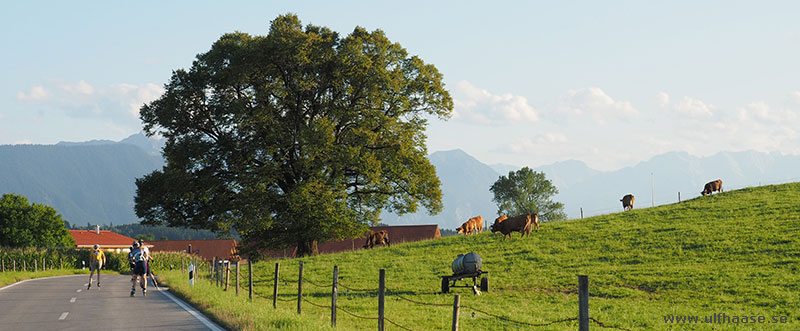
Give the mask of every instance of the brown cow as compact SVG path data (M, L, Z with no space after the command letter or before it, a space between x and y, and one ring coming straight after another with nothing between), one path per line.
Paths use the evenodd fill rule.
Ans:
M537 231L539 231L540 223L538 214L531 214L532 216L532 222L533 228ZM529 230L530 232L530 229Z
M475 228L478 232L482 232L483 230L483 220L482 216L478 215L480 216L473 217L468 220L469 221L473 221L474 219L475 224Z
M388 232L385 230L380 230L382 231L375 232L369 235L363 248L372 248L377 245L390 246L390 244L388 236Z
M622 202L624 210L627 211L633 209L634 202L635 198L632 194L626 194L620 201Z
M471 218L460 226L459 228L456 228L457 233L464 233L466 236L474 232L482 232L483 222L482 216L477 216Z
M722 183L721 179L717 179L717 180L709 182L710 183L705 184L703 191L700 193L704 196L712 194L712 192L716 191L719 192L723 192L722 187Z
M495 223L499 223L507 219L508 219L507 215L502 215L497 218L496 217Z
M512 238L511 233L515 231L522 233L522 236L530 235L531 227L534 223L533 219L535 219L536 228L538 229L538 214L525 214L517 216L498 222L497 220L490 228L492 232L500 232L504 235L503 240L507 237Z

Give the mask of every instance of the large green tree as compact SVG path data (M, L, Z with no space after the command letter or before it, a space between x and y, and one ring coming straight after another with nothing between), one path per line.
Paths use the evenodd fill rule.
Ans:
M512 216L529 213L538 213L542 222L562 220L566 218L562 203L553 201L552 197L558 193L558 189L548 180L543 172L537 172L527 167L514 171L510 171L507 177L502 175L489 189L494 195L493 201L498 204L498 214L504 214Z
M206 53L199 54L189 70L175 70L161 98L142 107L140 112L147 134L164 136L167 141L164 151L166 164L162 169L137 180L136 213L146 224L165 224L222 231L235 230L242 236L248 249L297 247L300 255L317 254L317 242L362 236L369 226L378 222L380 212L385 209L400 214L415 212L420 204L433 214L441 210L441 192L434 168L427 159L425 128L429 117L448 118L454 105L437 69L389 40L381 30L371 32L359 27L344 38L328 28L310 25L304 27L295 15L284 15L272 20L268 36L253 36L240 32L223 35Z
M0 246L13 247L74 247L75 243L74 239L66 228L60 214L52 207L36 203L30 204L25 197L13 194L4 194L0 199Z

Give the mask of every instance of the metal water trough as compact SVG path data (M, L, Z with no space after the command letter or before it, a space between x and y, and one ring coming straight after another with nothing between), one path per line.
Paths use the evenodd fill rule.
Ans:
M454 275L442 276L441 287L443 293L449 293L450 288L459 287L468 288L472 288L475 294L480 295L482 291L487 292L489 287L488 278L485 276L480 279L480 287L478 287L478 278L485 274L489 273L481 270L482 265L482 261L479 255L473 251L467 254L459 254L451 266ZM466 278L472 278L473 286L465 285L457 285L456 282Z

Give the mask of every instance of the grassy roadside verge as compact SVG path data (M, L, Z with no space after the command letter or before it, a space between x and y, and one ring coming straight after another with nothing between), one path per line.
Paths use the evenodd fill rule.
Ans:
M306 318L305 312L303 317L297 315L296 308L292 308L287 305L273 309L270 302L263 298L256 298L249 300L246 286L241 286L239 296L236 296L235 289L231 286L227 292L222 290L214 285L207 279L197 279L194 286L189 285L187 275L176 270L158 272L160 285L170 288L170 292L188 303L219 324L227 329L236 330L257 330L272 329L295 330L330 330L330 324L326 323L324 319L314 318Z

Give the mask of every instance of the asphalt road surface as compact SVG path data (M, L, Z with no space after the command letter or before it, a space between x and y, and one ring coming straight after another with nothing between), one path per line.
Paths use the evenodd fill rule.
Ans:
M164 290L160 291L149 285L147 297L142 296L141 288L137 288L136 297L130 297L130 276L120 275L101 275L101 289L94 285L87 291L88 275L75 275L27 280L0 288L0 330L22 331L29 330L224 330L201 314Z

